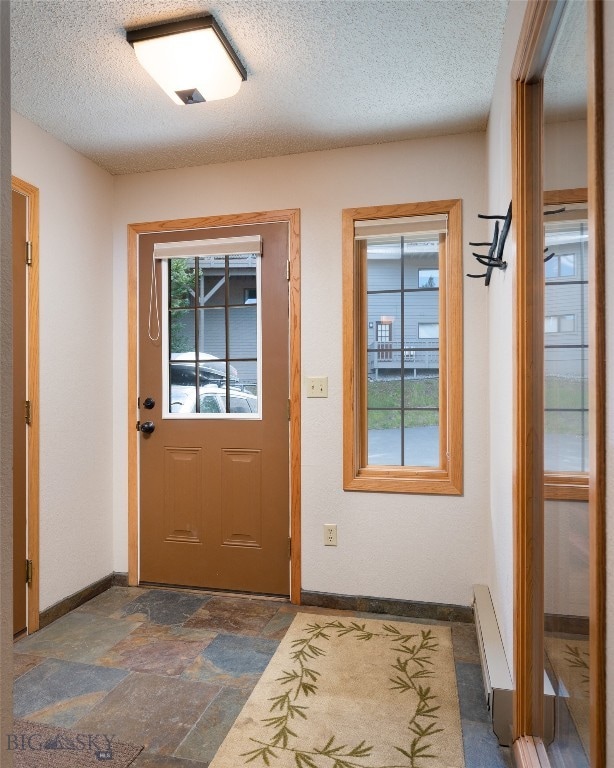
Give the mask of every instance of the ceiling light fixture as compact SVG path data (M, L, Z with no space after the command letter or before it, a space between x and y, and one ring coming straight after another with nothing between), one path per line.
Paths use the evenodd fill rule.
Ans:
M237 93L243 80L247 79L247 73L237 55L212 16L208 15L200 18L187 19L139 29L127 30L126 40L131 44L140 63L176 104L192 104L227 98Z

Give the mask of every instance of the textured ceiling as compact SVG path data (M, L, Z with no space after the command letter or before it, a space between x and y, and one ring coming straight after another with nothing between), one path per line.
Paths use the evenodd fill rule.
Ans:
M288 0L284 1L250 0L207 2L203 0L12 0L12 96L14 109L114 174L172 168L484 129L487 122L508 0ZM192 106L176 106L139 66L123 29L212 12L247 67L248 78L234 98Z

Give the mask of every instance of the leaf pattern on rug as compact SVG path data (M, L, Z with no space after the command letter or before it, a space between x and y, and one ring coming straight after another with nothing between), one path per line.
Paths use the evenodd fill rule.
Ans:
M427 629L407 634L391 624L383 624L381 632L368 631L365 623L335 621L308 623L304 635L293 641L290 657L295 666L276 679L284 692L269 699L271 716L262 720L263 724L273 732L269 741L250 738L256 747L241 754L246 763L261 761L268 767L284 752L293 752L296 768L424 768L426 761L437 757L429 740L434 734L444 732L437 722L439 706L429 686L422 683L434 675L433 655L438 651L438 642L432 631ZM397 654L395 662L391 664L394 676L389 679L392 690L402 694L413 692L417 700L407 726L411 740L407 745L394 747L404 761L392 766L373 765L368 761L374 748L363 741L353 746L337 743L333 734L322 747L300 748L293 740L299 739L294 722L309 721L309 705L296 703L299 699L307 701L310 696L317 696L320 673L316 668L318 658L327 655L323 647L334 632L338 637L351 636L359 642L368 642L377 639L390 641L390 650Z

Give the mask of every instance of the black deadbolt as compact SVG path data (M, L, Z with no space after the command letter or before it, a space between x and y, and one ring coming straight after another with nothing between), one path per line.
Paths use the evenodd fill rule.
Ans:
M153 409L155 406L155 401L152 397L147 397L144 401L142 406L146 409Z

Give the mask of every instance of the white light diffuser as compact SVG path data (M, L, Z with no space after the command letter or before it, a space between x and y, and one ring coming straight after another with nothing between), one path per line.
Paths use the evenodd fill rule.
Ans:
M133 46L139 62L176 104L186 104L223 99L235 95L239 90L242 80L246 79L245 71L219 29L211 17L192 21L191 26L202 26L202 28L181 29L191 22L176 22L177 32L171 32L175 24L128 32L127 39ZM192 92L197 92L193 101L191 97Z

